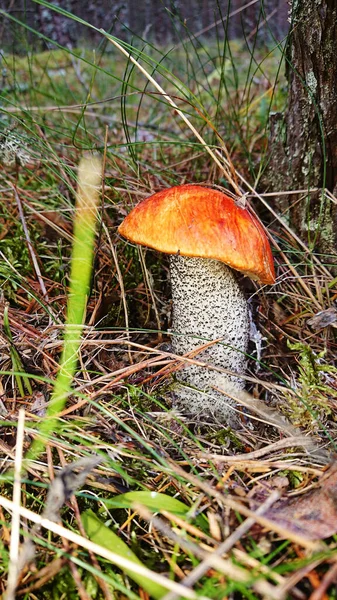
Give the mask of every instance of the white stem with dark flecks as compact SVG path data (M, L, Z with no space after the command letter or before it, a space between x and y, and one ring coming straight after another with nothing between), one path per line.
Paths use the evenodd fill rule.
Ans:
M206 367L187 365L177 373L177 382L174 387L174 394L178 405L192 413L215 414L228 423L235 421L233 406L235 402L223 394L212 389L213 385L235 395L235 390L243 390L244 382L240 376L244 374L246 365L246 356L249 334L249 320L247 303L231 269L219 261L215 260L174 255L170 257L172 296L173 301L172 344L175 353L181 355L191 352L209 340L222 339L221 343L217 343L202 351L195 357L210 365L227 369L238 374L234 376L217 372Z

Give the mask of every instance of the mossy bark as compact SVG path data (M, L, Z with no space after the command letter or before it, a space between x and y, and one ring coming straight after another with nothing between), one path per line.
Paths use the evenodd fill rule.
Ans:
M310 246L327 255L328 262L336 263L337 247L337 205L324 192L324 187L335 195L337 191L337 7L336 0L293 0L291 7L291 28L286 53L286 70L289 88L288 105L284 115L276 114L272 116L270 121L271 141L271 160L268 172L269 185L275 190L289 190L318 188L323 191L307 193L296 196L280 196L279 208L289 215L290 223Z

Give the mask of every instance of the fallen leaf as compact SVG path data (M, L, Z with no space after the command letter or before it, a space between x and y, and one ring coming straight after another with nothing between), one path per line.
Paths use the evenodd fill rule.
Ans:
M288 529L304 537L309 540L316 540L329 537L337 533L337 462L335 462L323 475L317 485L318 487L296 498L285 499L281 499L277 502L268 510L264 514L265 517ZM266 499L267 491L262 493L255 493L251 498L251 506L255 511L261 503Z
M315 330L319 330L331 325L334 327L337 327L337 309L333 307L321 311L316 314L307 321L308 325L312 327Z
M62 468L50 485L43 514L44 517L56 522L60 520L60 510L63 505L75 492L79 488L83 485L90 471L100 463L102 457L96 456L88 456L69 464Z

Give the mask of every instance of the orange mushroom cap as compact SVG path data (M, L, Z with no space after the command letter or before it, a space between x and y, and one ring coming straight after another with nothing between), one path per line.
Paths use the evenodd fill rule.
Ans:
M194 185L183 185L166 189L149 197L136 206L118 228L120 234L133 242L150 247L165 253L218 260L243 273L266 284L272 284L275 280L273 259L268 239L261 224L248 210L237 205L233 199L219 191Z

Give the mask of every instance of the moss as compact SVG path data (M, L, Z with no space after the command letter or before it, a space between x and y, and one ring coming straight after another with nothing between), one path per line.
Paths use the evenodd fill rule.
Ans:
M297 395L288 397L287 415L293 424L297 426L309 428L311 430L319 429L326 420L326 418L332 415L332 411L327 402L327 397L337 397L337 391L329 385L329 374L335 377L337 373L337 368L324 362L325 351L316 354L308 345L300 342L292 344L288 339L288 345L291 350L299 352L297 357L299 374L298 376Z
M312 70L307 73L306 78L306 82L310 93L308 94L308 98L309 104L312 104L313 100L312 98L316 96L318 84L317 80L313 71Z

